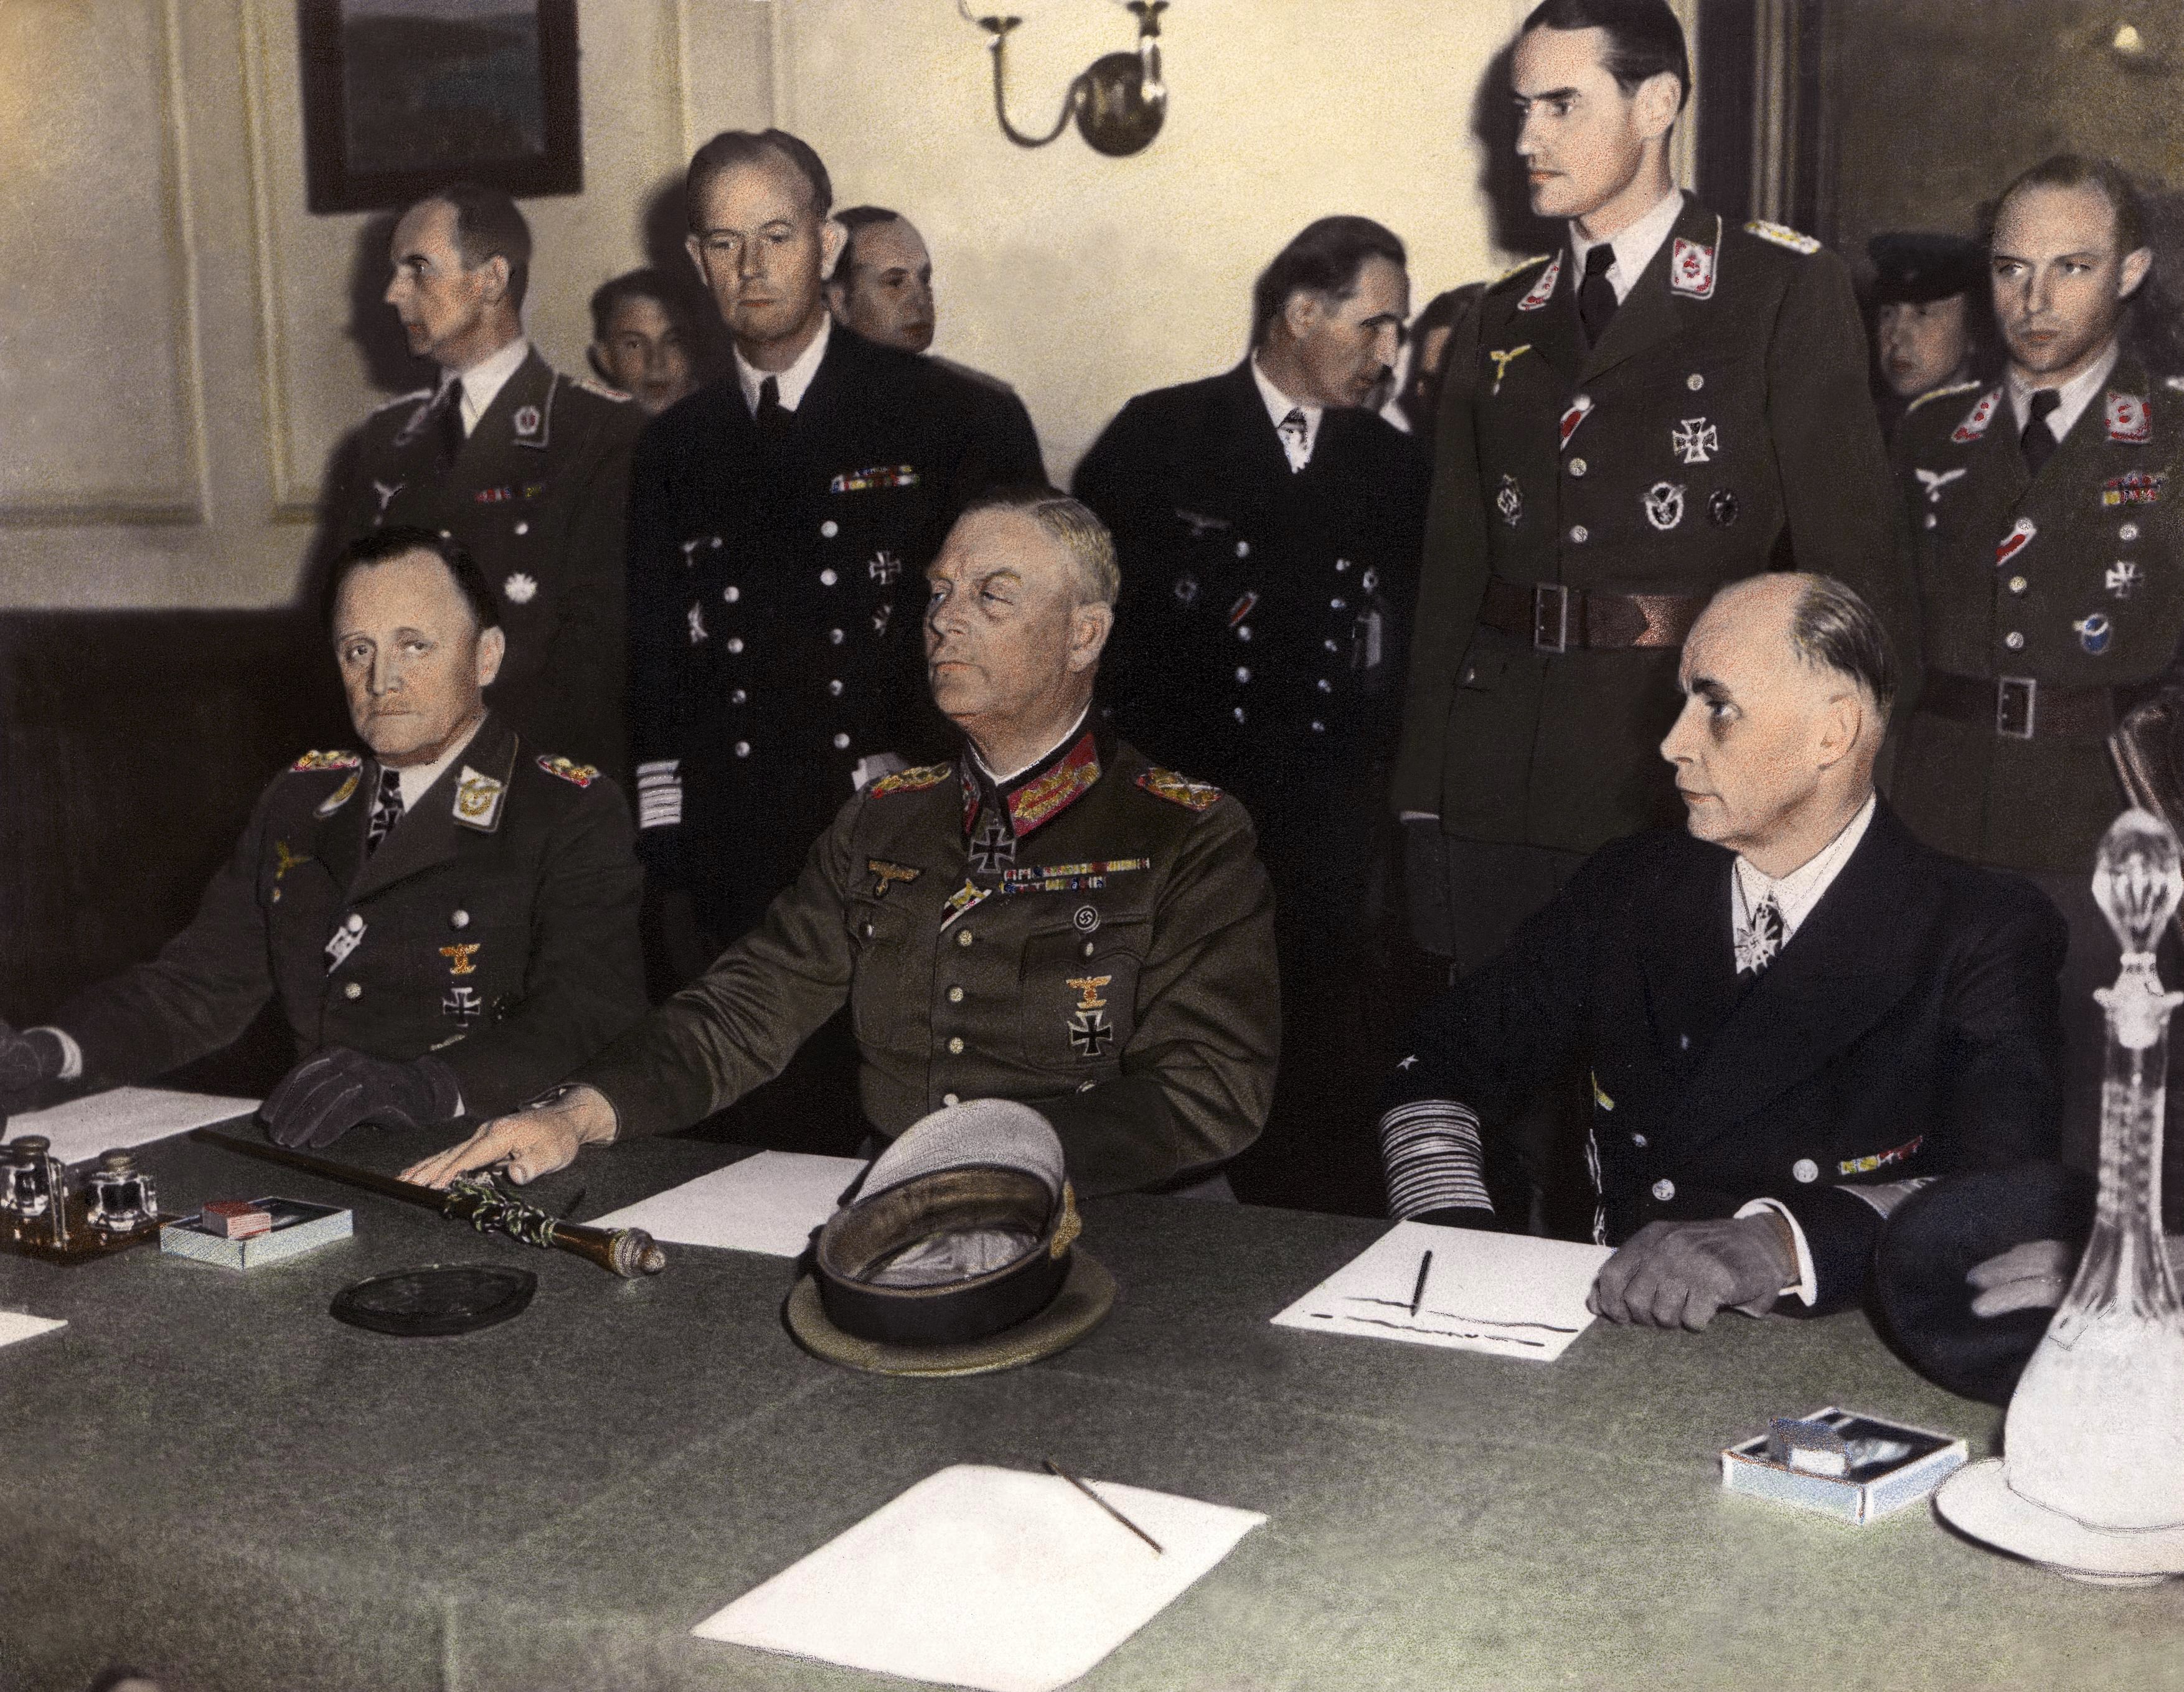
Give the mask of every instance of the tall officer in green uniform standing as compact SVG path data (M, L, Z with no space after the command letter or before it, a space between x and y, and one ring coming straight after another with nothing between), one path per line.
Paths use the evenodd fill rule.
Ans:
M2003 381L1936 390L1909 411L1897 433L1896 463L1917 537L1929 674L1906 731L1890 794L1906 821L1931 845L1958 857L2025 872L2059 905L2071 927L2071 951L2064 969L2066 1153L2091 1152L2103 1049L2101 1016L2089 994L2114 976L2116 946L2088 885L2100 837L2125 803L2105 743L2131 694L2170 671L2184 632L2184 533L2178 519L2184 398L2120 353L2118 330L2152 263L2138 199L2123 173L2109 163L2061 155L2020 175L1999 201L1989 251L1994 309L2008 359Z
M493 587L508 654L489 700L496 712L527 737L615 773L623 769L624 524L630 452L646 417L625 394L555 372L526 338L521 314L532 249L529 227L515 203L498 189L458 183L418 201L398 222L389 251L393 276L384 298L400 316L411 351L441 365L439 383L382 404L344 445L325 499L326 533L336 547L385 525L414 524L453 537L468 550Z
M0 1095L52 1079L121 1083L152 1077L220 1048L241 1033L270 997L277 996L302 1056L261 1111L277 1140L325 1146L364 1120L413 1126L507 1110L632 1023L645 1008L636 920L640 878L625 804L611 781L560 754L542 754L483 704L506 648L490 587L465 551L430 531L398 526L364 537L337 560L330 602L332 645L357 732L370 752L309 751L271 782L191 925L150 960L78 994L46 1025L19 1034L0 1022Z
M1673 187L1668 139L1691 86L1685 38L1664 0L1547 0L1528 16L1512 64L1533 210L1570 220L1568 248L1524 264L1488 290L1448 352L1404 730L1392 798L1409 824L1407 865L1416 938L1466 971L1493 955L1591 852L1614 838L1678 818L1677 794L1655 749L1677 714L1677 648L1713 589L1757 570L1789 565L1843 580L1875 608L1899 654L1916 653L1904 543L1865 376L1865 341L1847 267L1807 237L1769 224L1731 225Z
M865 1120L889 1139L930 1112L982 1097L1030 1103L1056 1127L1078 1193L1221 1186L1218 1170L1260 1132L1273 1088L1279 1016L1271 893L1245 810L1232 797L1150 763L1095 721L1090 701L1119 578L1110 537L1088 509L1056 493L974 501L930 567L923 643L933 699L966 737L956 760L891 774L850 799L757 928L725 951L705 976L574 1075L560 1099L499 1121L407 1173L435 1184L505 1158L519 1183L567 1164L583 1144L683 1128L760 1083L845 1002L855 1023Z

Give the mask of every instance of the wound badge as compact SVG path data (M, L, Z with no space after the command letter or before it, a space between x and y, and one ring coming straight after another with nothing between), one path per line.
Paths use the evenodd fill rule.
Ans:
M1177 578L1173 591L1175 599L1186 610L1195 605L1200 593L1200 586L1195 576L1187 573Z
M537 595L539 587L535 579L522 572L515 572L506 578L503 585L505 596L512 604L520 605L530 603Z
M1650 524L1658 531L1665 532L1679 526L1685 515L1685 486L1663 481L1654 485L1641 496L1645 514Z
M1524 501L1519 484L1514 476L1505 473L1502 476L1500 487L1495 497L1495 504L1504 521L1513 527L1518 526L1521 521Z
M1671 446L1685 465L1710 463L1712 454L1719 451L1718 429L1704 417L1684 420L1671 432Z
M1715 526L1724 529L1734 524L1739 514L1738 502L1733 492L1725 488L1715 490L1709 497L1708 509L1709 521Z
M2109 645L2113 632L2110 620L2106 614L2096 612L2074 622L2072 626L2078 634L2082 648L2090 654L2098 655L2104 652Z
M2142 578L2139 565L2135 560L2121 559L2112 564L2105 572L2104 585L2112 596L2120 600L2129 598Z
M514 426L517 433L527 436L538 434L543 420L539 409L534 405L526 405L517 409L514 416Z

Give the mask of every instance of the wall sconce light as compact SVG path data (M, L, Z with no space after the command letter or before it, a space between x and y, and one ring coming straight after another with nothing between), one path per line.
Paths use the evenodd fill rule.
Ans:
M1072 81L1061 114L1049 132L1035 138L1018 131L1008 120L1004 93L1004 54L1006 38L1023 20L1015 15L972 16L966 0L956 0L964 19L987 31L993 64L995 112L1002 131L1014 143L1027 149L1043 147L1058 137L1073 115L1084 141L1098 153L1116 158L1133 154L1151 143L1164 120L1167 92L1161 74L1159 19L1169 0L1127 0L1126 8L1139 21L1137 52L1117 52L1101 57Z

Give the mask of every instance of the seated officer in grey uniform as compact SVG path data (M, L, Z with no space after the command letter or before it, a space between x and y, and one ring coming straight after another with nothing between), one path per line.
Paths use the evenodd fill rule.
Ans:
M1044 492L973 501L930 568L923 643L933 699L968 741L958 760L883 777L851 799L810 852L800 877L710 969L536 1107L488 1124L467 1142L407 1172L432 1184L499 1162L520 1183L568 1164L582 1145L687 1127L766 1079L845 1001L860 1047L861 1106L873 1130L889 1139L929 1111L984 1096L1033 1104L1056 1129L1079 1194L1203 1184L1261 1131L1274 1080L1279 1014L1271 895L1245 810L1218 791L1154 765L1100 726L1091 713L1094 675L1110 630L1118 575L1108 533L1078 502Z
M1592 1306L1613 1322L1703 1327L1723 1305L1762 1313L1788 1294L1817 1313L1858 1301L1883 1221L1909 1191L1942 1173L2022 1165L2054 1152L2061 918L2020 879L1945 859L1920 844L1875 795L1872 777L1894 687L1881 626L1851 591L1825 577L1785 574L1754 577L1721 590L1694 626L1680 660L1684 708L1662 747L1686 807L1688 831L1653 831L1607 846L1494 958L1428 1012L1390 1087L1380 1133L1393 1212L1461 1226L1496 1226L1493 1129L1574 1061L1590 1071L1593 1239L1621 1246L1599 1272Z
M594 770L532 749L482 703L506 648L490 588L463 548L426 530L389 528L353 544L337 564L330 603L333 645L356 729L370 752L309 751L271 782L191 925L153 960L85 991L43 1026L19 1033L0 1023L0 1095L50 1080L133 1081L155 1076L220 1048L238 1035L276 993L304 1058L267 1099L261 1115L281 1142L325 1146L364 1120L410 1126L507 1110L632 1023L645 1008L636 921L640 877L621 795Z

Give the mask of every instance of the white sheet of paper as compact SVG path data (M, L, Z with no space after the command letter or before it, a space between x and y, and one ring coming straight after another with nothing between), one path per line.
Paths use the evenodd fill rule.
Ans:
M812 1232L834 1214L839 1197L866 1166L861 1160L763 1150L749 1158L623 1208L589 1225L606 1228L643 1227L663 1243L702 1245L795 1257L805 1250Z
M66 1326L64 1319L44 1318L17 1311L0 1311L0 1347Z
M1613 1254L1608 1247L1401 1222L1362 1254L1273 1318L1274 1324L1546 1361L1554 1361L1594 1319L1585 1300L1601 1265ZM1410 1311L1423 1259L1429 1250L1433 1256L1416 1316Z
M67 1163L81 1163L110 1149L129 1149L257 1111L260 1100L124 1086L79 1099L53 1108L8 1118L4 1133L9 1141L28 1133L48 1137L53 1155Z
M1221 1561L1263 1515L1109 1482L1087 1483L1162 1545L1157 1553L1062 1479L985 1466L956 1465L928 1477L833 1540L699 1624L695 1636L983 1692L1049 1692L1083 1676Z

